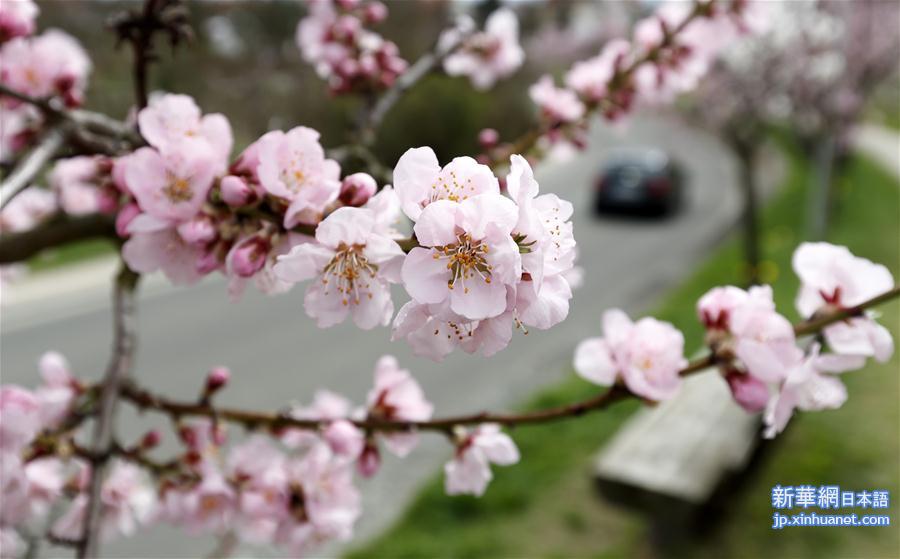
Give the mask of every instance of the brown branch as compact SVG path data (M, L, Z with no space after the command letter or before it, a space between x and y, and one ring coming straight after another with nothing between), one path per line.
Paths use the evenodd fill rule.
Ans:
M382 93L365 118L362 132L361 143L365 146L374 143L376 133L386 115L403 96L411 88L432 71L451 53L459 47L472 32L472 30L465 31L456 26L457 35L452 41L448 41L443 44L439 40L432 49L424 54L402 74L395 81L391 87Z
M114 336L112 356L106 372L100 397L99 410L92 443L92 464L88 495L88 500L82 537L77 554L79 559L98 557L102 506L101 496L102 484L107 463L115 448L113 437L116 410L121 388L131 371L135 348L136 328L135 305L135 291L139 277L123 263L116 280L113 295Z
M67 121L74 125L66 129L67 134L76 142L86 143L93 136L99 136L107 142L104 152L99 150L96 152L111 155L116 155L129 151L146 144L133 127L123 122L97 112L80 109L67 109L55 98L44 99L29 96L11 89L4 85L0 84L0 96L7 96L34 106L47 116L60 121Z
M16 233L11 233L0 235L0 264L6 264L24 261L47 249L54 248L77 241L97 238L118 239L115 229L114 217L103 214L93 214L75 217L60 213L32 229Z
M575 417L605 408L614 403L632 397L638 397L621 384L617 384L602 393L578 402L524 413L494 413L484 412L440 418L424 421L392 421L370 417L360 420L351 420L357 427L369 431L408 431L415 430L451 433L455 426L489 423L497 423L510 427L518 425L543 423ZM289 427L316 430L327 424L328 420L296 419L284 414L276 414L228 408L215 408L207 404L192 402L179 402L156 395L126 383L122 388L122 397L142 409L152 409L169 415L174 419L189 416L212 417L229 422L241 424L249 429L264 427L275 430ZM834 311L825 316L799 323L794 328L798 336L816 332L829 325L863 313L866 309L900 296L900 286L896 286L889 291L851 308ZM694 360L678 373L684 378L716 365L716 358L711 354Z
M13 198L29 186L48 163L53 159L63 146L65 135L59 127L52 127L44 135L39 144L32 149L0 186L0 209L4 208Z

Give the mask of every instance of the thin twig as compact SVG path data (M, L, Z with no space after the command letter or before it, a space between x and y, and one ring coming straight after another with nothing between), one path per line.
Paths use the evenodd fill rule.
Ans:
M38 145L34 147L0 186L0 209L4 208L12 199L30 185L48 162L52 160L63 146L65 135L57 125L48 130Z
M424 54L402 74L395 81L392 86L382 93L365 118L361 141L362 145L371 145L375 140L375 135L385 116L410 88L435 69L446 57L460 46L471 34L472 30L464 31L455 25L456 35L452 40L438 41L432 49Z
M114 450L113 432L117 405L121 387L129 375L132 367L135 348L136 328L135 305L135 290L139 277L123 263L115 283L113 299L114 335L112 356L103 383L103 390L100 397L99 413L95 427L92 446L92 463L91 474L82 540L78 548L78 559L97 557L99 552L99 540L102 507L101 496L102 483L107 463Z
M395 421L370 418L352 421L358 428L370 431L435 431L449 433L457 426L490 423L497 423L510 427L518 425L542 423L576 417L586 413L603 409L616 402L637 396L618 383L602 393L578 402L524 413L493 413L485 412L440 418L424 421ZM179 402L159 396L126 383L122 388L123 398L143 409L153 409L169 415L175 419L185 416L215 417L222 420L240 424L250 429L263 427L274 430L290 427L314 430L326 425L328 420L298 419L286 415L227 408L215 408L207 404L199 404L195 402ZM834 311L825 316L796 324L794 328L798 336L816 332L831 324L857 316L869 308L900 296L900 284L885 293L853 307ZM717 364L715 356L711 354L694 360L678 373L684 378L697 373Z

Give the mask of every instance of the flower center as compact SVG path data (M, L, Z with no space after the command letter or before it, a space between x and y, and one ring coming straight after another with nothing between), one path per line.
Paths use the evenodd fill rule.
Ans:
M369 263L363 252L366 245L348 245L341 243L332 259L326 266L323 272L322 282L327 286L332 286L342 297L342 304L346 306L351 303L358 305L364 296L371 300L373 296L370 288L378 269L377 265ZM327 289L325 295L330 294Z
M446 176L443 172L432 185L432 189L430 201L442 200L443 199L458 202L466 199L471 195L475 193L475 187L472 183L471 177L462 182L457 176L455 172L451 171Z
M458 281L463 285L464 293L468 293L469 289L464 283L479 276L486 283L491 283L491 275L492 267L485 258L489 251L489 247L482 240L474 240L467 234L463 233L457 236L457 242L449 245L433 247L433 259L447 259L447 269L451 272L451 277L448 281L448 289L452 290Z
M192 191L189 183L186 179L173 177L170 177L170 180L168 184L164 189L164 193L169 200L174 203L186 202L192 199Z

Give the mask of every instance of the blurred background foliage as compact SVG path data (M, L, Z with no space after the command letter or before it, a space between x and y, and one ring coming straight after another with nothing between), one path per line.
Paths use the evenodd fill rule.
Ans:
M356 98L330 98L325 84L302 59L294 39L297 23L306 11L302 0L188 2L196 36L193 43L175 52L163 43L158 50L159 62L151 68L151 89L192 95L205 112L222 112L230 118L235 134L235 153L268 130L305 125L321 131L326 148L348 142L364 100ZM433 74L396 105L378 136L375 153L390 167L409 146L432 145L441 159L478 152L477 132L484 127L496 127L503 137L512 137L526 129L535 116L526 89L544 72L558 73L582 54L592 52L611 33L624 33L626 16L637 9L637 3L551 2L518 4L523 37L533 37L527 44L530 63L488 93L475 91L466 80ZM41 2L41 28L60 27L80 39L95 62L88 95L87 107L124 118L131 105L130 53L126 45L116 48L114 35L104 27L110 15L139 5L135 1L51 0ZM473 4L439 0L423 2L396 0L386 2L392 15L376 30L395 42L410 64L432 47L439 32L451 22L459 10L468 8L476 19L483 19L498 3L494 0ZM573 33L571 23L582 9L615 13L602 28Z

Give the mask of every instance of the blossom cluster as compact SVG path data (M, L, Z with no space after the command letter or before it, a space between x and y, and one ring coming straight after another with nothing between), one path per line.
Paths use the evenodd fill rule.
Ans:
M706 342L736 402L750 413L764 412L765 436L771 438L783 430L795 410L813 411L840 407L847 398L847 390L835 374L862 368L869 357L883 363L893 354L893 342L889 332L868 312L827 326L821 334L827 353L819 341L805 343L797 338L790 321L777 312L770 286L756 286L746 290L731 285L710 290L697 303L698 315L706 329ZM651 401L667 400L677 393L686 361L683 356L684 337L670 324L646 317L633 324L620 310L611 310L603 315L603 337L584 340L576 349L574 361L576 370L584 379L606 386L621 382L635 395ZM892 288L895 281L887 268L851 254L846 248L825 243L803 243L794 253L793 266L802 283L795 305L802 318L811 319L853 307Z
M399 75L407 69L407 63L400 55L396 45L365 26L379 23L387 17L388 9L382 2L368 0L315 0L308 3L309 13L297 26L296 41L305 60L314 66L319 76L328 81L331 92L335 94L367 92L376 91L391 86Z
M376 363L374 384L363 406L353 410L350 400L329 391L319 391L310 406L295 406L286 414L288 418L317 421L318 429L280 428L270 437L255 433L228 448L226 425L208 419L175 421L181 449L171 461L154 463L151 453L162 440L158 431L149 431L135 446L120 449L101 487L101 535L105 540L134 534L141 526L162 522L182 527L192 534L234 534L249 544L276 544L296 557L325 541L348 539L361 512L361 499L354 480L354 467L363 478L376 474L380 464L379 442L397 456L406 456L417 444L418 436L414 431L377 434L357 427L356 421L427 421L434 411L415 379L390 356L384 356ZM47 524L52 537L75 541L81 537L87 509L87 487L90 476L89 457L80 452L71 427L63 428L87 388L71 374L63 357L49 352L39 362L45 384L33 392L11 384L0 387L0 450L2 454L0 524L5 554L23 547L19 532ZM492 476L489 464L510 465L520 460L516 444L495 425L486 424L469 431L458 427L454 432L454 455L445 467L447 494L483 494ZM208 374L202 397L207 401L229 381L229 370L217 366Z
M631 39L618 38L608 41L596 56L574 63L565 74L562 86L557 85L551 76L545 75L529 88L529 95L538 108L545 130L540 140L541 147L561 153L584 146L587 126L586 116L597 111L610 121L620 120L637 106L671 103L676 96L693 90L723 48L742 34L758 29L760 2L736 2L729 4L710 2L691 3L671 2L662 4L655 13L637 22Z
M59 98L66 106L73 107L82 105L92 62L77 40L61 30L50 29L33 36L38 9L32 0L7 0L0 7L0 84L19 93L40 99ZM8 96L0 96L0 161L8 161L31 141L40 130L44 120L41 112L34 107Z
M510 8L501 8L491 13L486 20L483 31L470 32L475 23L468 19L463 19L454 27L444 32L439 39L439 45L450 50L450 45L458 45L443 59L443 69L449 76L463 76L468 77L474 88L482 90L490 89L497 81L513 74L524 62L525 54L519 42L519 24L515 14Z

